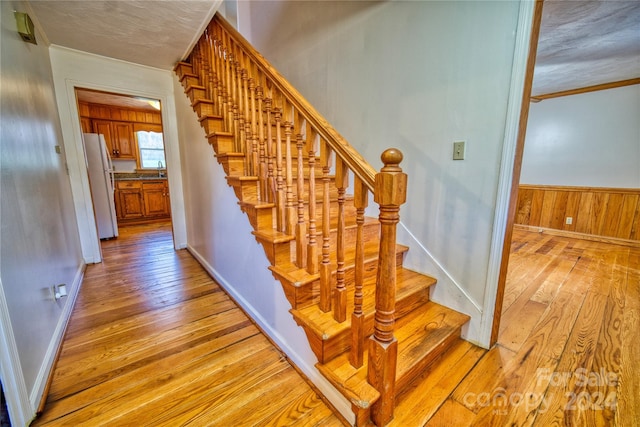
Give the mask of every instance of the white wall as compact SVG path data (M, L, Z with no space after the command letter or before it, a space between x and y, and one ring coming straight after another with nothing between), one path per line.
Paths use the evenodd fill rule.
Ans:
M177 116L185 193L185 207L187 226L188 249L205 267L209 272L234 298L287 354L293 361L335 405L346 417L353 417L349 404L317 371L314 366L317 361L301 328L297 326L289 312L291 307L279 282L274 279L268 268L269 264L262 247L251 234L252 228L245 214L241 212L232 188L226 185L224 169L217 162L203 130L200 126L179 81L174 79Z
M626 188L640 188L640 85L619 88L549 99L531 104L520 183L525 184Z
M64 152L56 154L56 145L64 150L60 123L54 93L48 47L43 43L42 34L36 33L38 45L25 43L18 37L13 11L27 11L25 2L2 1L1 6L1 96L0 183L1 202L0 267L0 371L13 426L26 425L34 415L41 396L84 268L69 179L66 172ZM63 283L67 285L70 297L56 301L50 287Z
M518 109L508 110L509 105L516 104L522 86L512 85L512 78L520 78L524 73L511 76L514 54L522 64L523 48L516 49L520 3L515 1L437 2L284 2L250 1L249 17L238 11L239 29L375 168L380 168L379 154L391 145L401 149L406 157L401 165L409 177L408 200L400 213L399 240L411 247L405 265L436 276L439 282L432 296L436 300L471 315L473 320L465 334L468 339L486 345L489 338L481 338L480 324L483 311L492 317L492 300L497 277L495 263L489 255L499 253L501 231L496 210L501 170L508 176L513 157L504 163L503 148L513 142L515 133L506 134L505 129L512 125ZM452 161L453 141L466 141L466 160ZM485 329L492 322L485 320Z
M171 71L157 69L56 46L51 46L51 63L57 100L71 179L75 207L85 263L101 262L100 248L95 224L81 136L81 129L78 115L74 89L80 87L151 98L161 100L162 115L168 178L171 196L171 210L173 226L174 244L175 248L184 248L186 244L186 232L184 219L182 181Z

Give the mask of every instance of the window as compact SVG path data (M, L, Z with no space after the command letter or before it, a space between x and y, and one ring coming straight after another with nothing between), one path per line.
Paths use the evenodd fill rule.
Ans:
M142 131L136 132L139 152L140 164L140 168L152 168L154 169L166 167L163 139L163 134L158 132Z

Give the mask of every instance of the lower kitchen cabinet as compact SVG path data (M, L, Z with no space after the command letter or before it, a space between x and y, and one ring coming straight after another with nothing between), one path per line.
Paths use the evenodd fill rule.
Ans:
M122 223L134 222L138 223L143 222L169 218L170 216L170 209L168 185L166 180L148 180L136 180L116 181L115 197L116 205L116 210L118 221Z

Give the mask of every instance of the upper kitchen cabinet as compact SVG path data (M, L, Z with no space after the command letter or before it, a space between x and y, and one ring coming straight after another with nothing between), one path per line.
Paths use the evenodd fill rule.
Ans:
M162 131L161 115L159 111L147 111L129 107L98 104L79 101L78 107L83 132L91 132L103 134L110 154L113 159L124 160L135 160L139 168L140 164L135 132L139 130L145 130Z
M136 156L137 150L135 144L135 140L133 132L133 127L132 123L102 120L92 120L93 124L93 132L103 134L110 153L113 158L127 160L136 160Z

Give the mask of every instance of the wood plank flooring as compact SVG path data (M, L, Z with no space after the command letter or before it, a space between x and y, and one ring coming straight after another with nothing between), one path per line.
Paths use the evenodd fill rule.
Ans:
M48 402L36 425L187 425L254 426L258 425L337 426L342 424L276 350L186 251L173 251L169 226L128 226L119 239L103 243L105 263L89 267L67 333L51 387ZM603 426L640 427L640 249L515 230L498 345L487 351L461 341L411 385L400 398L391 426Z
M432 426L606 426L640 427L640 249L631 247L560 237L515 229L498 344L484 354L425 425Z
M166 223L123 227L119 238L102 243L104 263L87 266L84 282L74 309L54 373L45 409L33 425L51 426L62 425L174 426L179 425L210 426L259 426L273 425L338 426L340 421L280 353L260 332L187 251L175 251L172 245L170 225Z

